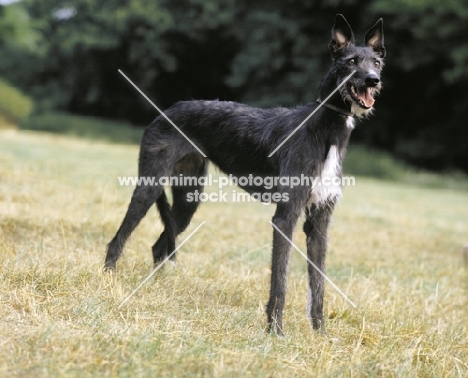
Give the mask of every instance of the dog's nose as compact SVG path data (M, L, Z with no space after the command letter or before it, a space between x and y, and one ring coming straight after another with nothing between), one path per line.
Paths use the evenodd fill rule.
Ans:
M377 75L372 73L366 76L365 81L366 86L370 87L374 87L378 85L380 81L380 79Z

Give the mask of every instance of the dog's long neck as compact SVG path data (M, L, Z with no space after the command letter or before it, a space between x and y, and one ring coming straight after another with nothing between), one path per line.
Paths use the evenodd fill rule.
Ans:
M327 142L327 155L330 147L334 144L337 149L337 155L338 159L337 164L340 167L345 154L347 145L355 122L352 111L351 105L343 100L339 89L324 104L323 102L336 88L340 81L338 77L347 77L337 72L336 66L333 66L322 79L317 92L318 100L322 101L323 106L327 107L331 117L331 123L326 128Z
M339 76L334 66L323 78L319 86L318 93L318 98L322 101L326 99L336 88L339 84L337 78ZM348 113L351 114L351 105L343 100L340 94L340 90L337 90L327 102L327 104L331 105L336 108L342 110L344 114Z

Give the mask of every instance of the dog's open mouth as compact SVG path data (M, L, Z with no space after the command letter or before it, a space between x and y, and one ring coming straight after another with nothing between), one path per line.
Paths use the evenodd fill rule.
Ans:
M365 109L370 109L373 105L375 101L374 96L374 89L371 87L357 87L351 84L349 86L349 91L354 101L361 107Z

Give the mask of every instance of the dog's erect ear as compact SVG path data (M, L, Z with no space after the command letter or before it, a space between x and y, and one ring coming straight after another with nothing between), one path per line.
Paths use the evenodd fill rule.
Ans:
M381 17L367 32L365 36L365 44L370 47L383 58L384 58L386 54L386 50L384 46L383 22L383 20Z
M338 53L349 45L354 43L354 35L351 28L349 24L343 15L337 13L335 23L332 29L332 40L329 45L330 52L333 57L337 55Z

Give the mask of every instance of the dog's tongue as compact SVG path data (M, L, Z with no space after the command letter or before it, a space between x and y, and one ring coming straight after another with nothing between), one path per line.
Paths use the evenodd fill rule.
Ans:
M375 101L371 94L372 90L372 88L368 87L370 88L359 88L358 91L357 96L364 104L367 108L368 108L372 107Z

